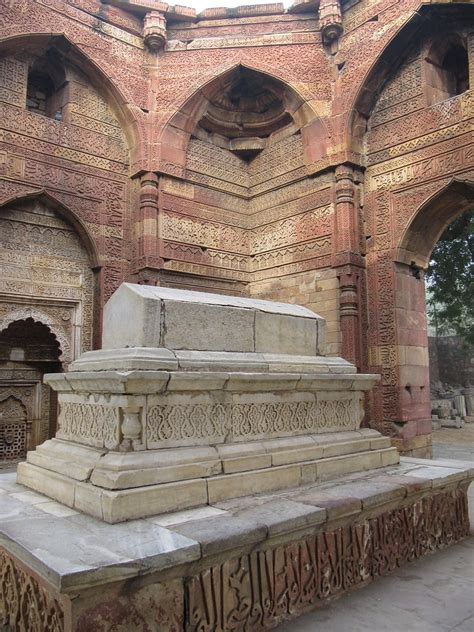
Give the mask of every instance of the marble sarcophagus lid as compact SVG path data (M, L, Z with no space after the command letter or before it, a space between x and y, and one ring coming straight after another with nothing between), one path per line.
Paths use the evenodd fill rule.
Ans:
M364 392L372 388L379 376L357 374L355 367L343 359L324 356L324 320L306 308L287 304L124 283L106 304L102 350L87 352L72 364L69 373L47 375L46 382L57 392L60 407L57 436L28 454L27 461L19 465L17 481L72 507L111 523L213 503L235 497L290 488L344 474L397 464L400 456L388 439L371 429L361 429Z

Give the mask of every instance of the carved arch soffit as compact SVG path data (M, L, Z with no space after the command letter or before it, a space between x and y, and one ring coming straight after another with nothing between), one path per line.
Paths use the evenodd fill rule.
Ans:
M422 203L412 217L401 237L396 250L395 258L397 262L409 265L413 264L420 268L426 269L433 248L446 228L460 215L474 205L474 181L462 180L453 178L449 183L433 194Z
M91 234L81 219L73 211L45 189L39 189L39 190L24 194L9 196L2 200L0 197L0 213L3 208L13 207L17 204L33 201L44 204L48 208L54 211L74 228L85 249L89 256L91 268L95 270L99 269L101 265L97 248L94 240Z
M48 47L53 46L64 52L65 58L79 68L85 74L91 85L100 95L108 101L112 108L125 137L129 151L133 148L138 147L143 141L141 131L135 111L140 110L131 106L131 99L110 79L110 72L102 68L98 61L94 59L77 43L66 33L21 33L0 39L0 56L14 54L20 50L24 52L32 49L37 52Z
M10 325L16 321L20 321L28 319L32 319L36 322L47 326L60 344L60 352L59 359L61 362L68 363L72 361L71 345L66 334L58 328L56 321L45 313L33 307L25 306L24 308L15 310L0 318L0 332L4 331Z

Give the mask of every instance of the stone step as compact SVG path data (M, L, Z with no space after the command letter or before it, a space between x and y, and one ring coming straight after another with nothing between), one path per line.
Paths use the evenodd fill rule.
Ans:
M129 475L128 487L116 490L107 489L99 486L92 473L91 482L74 480L70 476L40 467L30 462L20 463L18 467L18 480L41 493L45 493L68 506L111 523L208 504L236 497L294 487L310 482L327 480L344 474L385 467L399 462L399 454L395 448L385 447L324 458L310 459L307 453L303 455L305 459L300 462L229 474L221 474L177 480L175 471L172 482L157 484L143 484L136 486L137 481L142 480L142 470L123 472L122 483L126 482ZM148 470L154 475L160 470L156 468ZM202 460L195 465L204 468Z

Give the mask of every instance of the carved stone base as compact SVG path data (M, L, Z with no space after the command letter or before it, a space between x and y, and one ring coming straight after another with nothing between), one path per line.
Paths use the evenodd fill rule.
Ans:
M0 628L7 631L50 632L96 632L118 628L132 632L157 627L164 632L230 631L237 632L266 630L366 584L404 564L461 540L469 531L466 491L474 472L468 465L451 461L438 462L404 458L402 465L363 475L350 475L326 485L311 485L284 494L247 497L200 509L117 525L108 525L71 511L57 504L54 516L39 510L40 496L29 505L22 487L3 479L8 475L0 473L0 544Z
M377 375L356 374L356 368L344 359L320 355L324 340L324 320L301 306L128 284L123 284L107 304L104 319L104 349L85 353L65 373L47 375L46 382L58 393L59 411L57 436L30 453L18 469L18 482L109 524L213 503L250 494L292 488L347 473L385 467L399 462L398 451L375 430L361 430L364 394L379 380Z
M298 487L310 482L327 480L342 474L381 468L399 463L399 452L390 445L390 440L371 429L310 435L219 446L181 448L173 450L152 450L135 453L111 453L54 439L46 442L28 455L28 461L18 464L17 478L19 482L64 504L112 524L132 519L214 503L251 494Z

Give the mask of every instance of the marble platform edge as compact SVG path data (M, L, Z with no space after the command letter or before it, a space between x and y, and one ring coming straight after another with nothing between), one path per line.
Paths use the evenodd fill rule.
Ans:
M24 496L33 492L13 483L14 492L10 493L1 486L4 474L0 474L0 546L37 573L56 590L63 593L70 593L81 588L110 583L143 575L168 571L174 574L187 573L190 565L203 565L217 555L230 559L244 548L266 547L277 541L289 542L303 533L327 531L344 521L355 522L369 513L375 515L390 506L400 506L420 497L467 485L474 479L474 467L470 464L445 459L438 461L402 458L400 465L356 475L341 476L325 484L313 483L294 489L256 495L215 503L208 508L214 515L202 518L202 509L188 511L188 521L173 523L173 517L182 513L160 515L112 525L76 512L67 517L48 516L38 509L40 494L36 494L32 505L25 504L23 510L12 495ZM60 533L67 539L63 544L68 547L67 537L83 546L79 560L66 560L56 549ZM110 560L100 558L95 551L106 551L119 537L121 542L120 559ZM166 519L167 528L158 526ZM43 497L47 504L50 498ZM112 557L118 553L112 550Z
M159 469L151 467L148 472L140 469L116 473L100 465L101 454L94 450L96 461L85 465L88 475L81 480L74 479L66 467L60 468L52 459L50 465L47 458L35 463L37 452L29 453L28 462L20 463L17 469L17 481L66 505L112 524L160 513L187 509L256 493L268 492L299 487L308 482L329 480L341 474L372 470L399 463L399 454L396 448L388 447L382 437L380 442L362 441L361 450L321 458L320 447L314 444L309 455L304 451L293 458L281 459L281 454L277 452L270 462L258 463L258 456L250 455L250 469L244 471L222 472L199 453L197 463L189 463L187 467L174 466L168 479L154 482L149 478L160 474ZM136 456L128 452L124 457L131 456ZM138 458L145 453L136 453Z
M191 479L250 472L279 466L306 463L328 463L331 458L350 456L390 449L393 459L399 454L391 445L390 439L371 429L357 430L261 439L252 441L172 448L164 448L134 452L111 451L62 440L59 436L49 440L27 454L27 463L84 482L90 481L95 485L110 490L132 488Z
M343 358L319 355L305 355L274 353L185 350L175 350L162 347L136 347L104 349L85 352L80 358L71 363L69 372L90 371L109 371L156 370L207 371L257 373L323 373L335 374L342 373L357 374L354 366Z
M381 379L379 374L362 374L338 372L330 373L280 372L252 373L248 366L246 371L175 371L128 368L123 368L119 370L111 369L71 371L64 373L45 374L44 382L60 393L77 392L121 394L162 394L168 392L194 392L200 389L204 392L221 391L229 393L239 392L266 393L270 394L279 391L307 392L328 391L355 391L364 392L369 390Z

